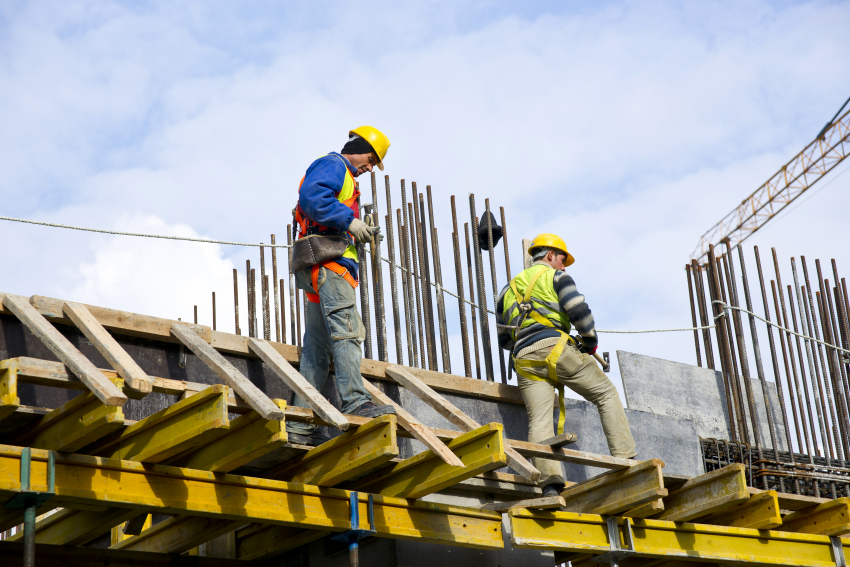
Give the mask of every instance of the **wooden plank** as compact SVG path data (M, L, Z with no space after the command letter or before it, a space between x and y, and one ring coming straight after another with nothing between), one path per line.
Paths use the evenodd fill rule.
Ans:
M124 522L137 515L139 510L123 508L112 508L106 512L98 511L84 511L66 508L38 521L35 530L35 542L56 545L83 545L110 531L113 526ZM23 531L9 538L13 541L23 539Z
M748 500L740 503L728 510L694 520L695 523L699 523L744 528L772 530L777 529L784 524L780 512L777 492L771 490L752 495Z
M397 366L388 366L385 372L442 415L451 423L458 427L463 431L471 431L481 427L478 423L403 367ZM536 480L540 478L540 472L510 446L506 446L505 450L509 466L530 480Z
M139 421L122 431L98 442L87 449L89 453L113 459L132 460L153 463L159 463L190 450L204 445L219 434L216 429L228 429L229 423L226 400L226 385L212 385L205 390L174 404Z
M161 553L182 553L224 534L240 528L248 523L208 517L186 516L175 516L156 524L144 531L139 535L128 538L111 546L111 549L115 549Z
M663 498L659 498L649 502L620 514L621 516L633 518L645 518L653 516L663 511L664 507Z
M525 457L541 457L547 459L615 470L627 469L642 462L637 460L616 457L562 448L556 448L541 444L510 439L506 440L515 451Z
M432 430L424 425L411 414L373 385L364 379L363 381L366 388L375 400L382 404L391 405L395 408L398 423L414 437L421 442L430 450L451 466L464 467L463 463L436 435Z
M624 470L606 473L584 482L573 485L563 490L561 494L565 501L565 511L607 515L614 515L658 499L667 495L667 489L664 488L661 470L664 465L663 460L651 459Z
M143 397L152 391L153 382L139 366L87 309L84 305L78 303L66 302L63 307L64 312L92 343L101 354L124 380L125 390L129 390L128 395L135 398Z
M52 351L102 402L108 405L123 406L127 400L127 396L113 384L77 349L36 310L31 306L26 298L9 294L5 294L2 299L5 307L14 313L16 317Z
M170 460L167 464L187 468L224 473L229 472L264 456L287 443L285 422L276 420L265 420L256 412L252 411L230 421L229 427L217 429L210 440L201 447ZM273 400L283 411L286 407L286 403L278 398Z
M485 471L501 468L507 463L502 435L503 429L501 424L491 423L461 436L449 442L448 447L466 464L463 469L448 465L430 451L417 454L354 484L355 489L383 495L410 498L418 498L443 489Z
M656 518L661 520L680 521L689 521L709 514L722 512L732 508L736 505L747 501L750 497L746 484L744 465L736 463L694 478L682 484L664 498L665 510Z
M383 415L328 441L300 456L290 460L275 468L265 472L263 477L319 486L334 486L383 467L385 463L398 456L398 448L396 438L396 415Z
M351 426L350 422L311 384L280 355L268 342L255 338L249 338L248 343L250 349L258 356L297 394L324 420L332 424L338 429L345 431Z
M64 506L65 502L132 508L153 513L213 516L219 518L340 532L350 529L349 491L262 479L88 456L61 453L56 456L54 503ZM484 549L502 549L501 514L430 502L412 502L403 498L376 496L374 500L374 519L379 537L417 539L421 541ZM0 444L0 495L14 495L21 489L19 475L22 448ZM46 490L48 451L32 449L32 490ZM369 494L359 494L360 527L368 528L367 503Z
M17 370L18 367L16 361L4 361L0 363L0 421L15 413L20 405L20 400L17 394L17 379L18 375Z
M838 536L850 533L850 498L844 497L833 500L786 515L783 519L782 526L782 531L830 536Z
M558 509L564 506L564 499L560 496L551 496L547 497L542 497L511 502L502 502L486 504L480 507L482 509L503 512L516 508L549 509Z
M577 435L569 432L565 432L540 442L540 444L549 446L554 448L558 448L577 442Z
M176 324L171 327L172 333L227 384L231 387L256 411L265 419L272 419L283 420L285 413L275 404L256 386L219 353L204 341L187 326Z
M284 526L257 525L255 529L250 528L243 530L244 534L237 532L237 559L245 561L264 559L299 547L328 535L330 531L314 530L307 530Z
M30 427L21 435L14 439L19 445L59 451L76 452L90 444L109 435L124 426L124 415L121 407L105 405L91 392L85 392L75 397L46 415L36 424ZM122 380L115 377L116 386L120 388Z

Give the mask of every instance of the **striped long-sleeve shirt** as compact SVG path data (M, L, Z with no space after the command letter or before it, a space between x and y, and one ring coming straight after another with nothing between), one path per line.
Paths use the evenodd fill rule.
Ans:
M591 349L595 347L598 342L593 315L583 296L579 293L572 277L563 271L556 271L553 281L553 285L559 300L559 305L561 309L569 318L570 323L583 338L587 347ZM517 331L517 340L515 346L511 334L513 329L498 327L498 337L499 345L502 349L509 350L513 348L516 355L538 342L544 340L548 343L554 344L560 336L558 331L535 322L531 325ZM504 316L504 297L510 285L505 285L498 298L495 311L497 325L505 325Z

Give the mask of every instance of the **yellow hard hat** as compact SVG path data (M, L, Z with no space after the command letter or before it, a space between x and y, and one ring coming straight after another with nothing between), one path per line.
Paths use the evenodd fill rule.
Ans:
M575 260L573 256L568 252L567 247L563 239L554 234L544 233L536 236L528 250L529 254L533 256L535 249L541 247L549 247L560 251L567 255L564 263L565 267L573 264Z
M366 140L371 146L375 152L378 161L377 166L382 172L384 169L383 160L390 145L388 138L379 130L371 126L362 126L349 132L349 135L355 134Z

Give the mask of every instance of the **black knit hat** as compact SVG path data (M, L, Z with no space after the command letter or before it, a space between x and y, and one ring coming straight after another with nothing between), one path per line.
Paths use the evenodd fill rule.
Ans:
M493 245L495 246L503 236L503 228L497 224L494 216L491 211L489 214L485 211L479 224L478 233L478 237L479 245L481 250L489 250L488 230L488 226L492 226L492 233Z

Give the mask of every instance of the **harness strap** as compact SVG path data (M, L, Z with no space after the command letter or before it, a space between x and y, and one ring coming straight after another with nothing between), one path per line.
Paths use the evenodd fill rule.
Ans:
M537 381L547 381L553 384L557 388L559 396L559 414L557 430L558 435L563 434L564 430L565 418L564 385L557 379L556 368L557 362L561 355L565 346L569 342L575 344L573 339L566 333L560 331L561 337L544 360L540 361L521 360L513 359L517 374L525 378ZM548 376L543 378L530 373L526 369L534 367L541 367L548 366Z
M533 276L527 287L520 303L520 311L523 315L522 319L516 327L521 328L525 321L525 317L530 314L535 321L541 322L540 318L546 321L545 325L551 327L555 326L545 318L539 315L535 318L536 311L532 304L529 304L532 294L533 289L537 281L549 269L543 269ZM519 300L520 295L516 283L516 277L510 281L509 285L515 296L515 300ZM516 341L516 337L517 329L513 329L513 340ZM522 309L523 305L528 306L527 310Z
M357 288L359 284L357 280L355 280L347 269L336 262L330 261L321 264L312 265L311 277L313 290L318 292L318 282L319 268L322 266L331 271L344 278L353 288ZM311 293L305 291L305 295L308 301L314 303L319 303L320 299L318 293Z

